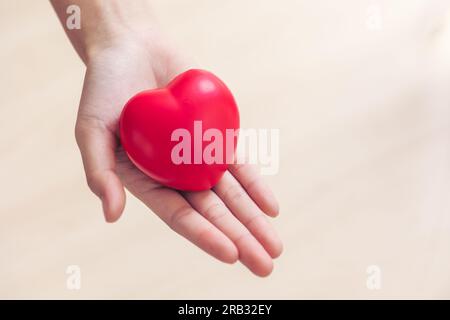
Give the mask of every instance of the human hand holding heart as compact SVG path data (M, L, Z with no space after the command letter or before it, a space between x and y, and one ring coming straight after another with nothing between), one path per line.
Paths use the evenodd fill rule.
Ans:
M135 163L131 162L119 140L119 118L125 103L137 93L156 88L165 88L172 79L186 71L188 67L173 49L163 45L153 46L150 51L139 43L127 42L98 52L88 63L76 128L76 137L82 156L88 183L93 192L101 198L106 221L115 222L122 213L125 203L124 186L134 195L144 203L175 231L205 251L223 262L232 263L239 260L258 276L267 276L273 269L272 259L281 254L282 248L281 242L265 216L277 216L278 205L271 191L262 181L256 168L246 164L200 165L198 171L180 171L175 174L168 171L167 176L161 177L162 173L173 165L163 162L163 169L158 172L158 164L148 167L142 159L151 154L150 149L131 149L139 147L139 137L133 148L125 142L127 151ZM140 139L143 147L147 138L154 142L159 140L159 149L166 150L159 130L167 132L176 127L189 127L189 123L184 121L203 120L204 130L217 125L221 131L227 127L239 128L239 116L225 90L221 93L227 107L220 108L221 114L216 119L207 113L199 113L188 119L184 112L168 112L166 103L159 108L144 111L145 118L140 112L132 113L132 122L137 120L140 126L148 122L153 125ZM199 106L198 101L188 101L198 99L191 92L184 96L180 93L181 100L170 106L175 107L182 105ZM186 81L186 87L200 85L195 81ZM208 74L209 80L213 79L212 85L217 85L215 77ZM187 181L194 184L182 185ZM208 90L207 80L204 89ZM213 168L209 172L204 168ZM201 185L195 188L199 180ZM170 187L185 190L180 191Z
M210 189L217 183L227 169L228 165L234 163L234 153L236 148L239 125L239 115L237 106L231 93L224 83L211 73L203 70L193 69L182 73L169 83L167 87L144 91L133 96L127 103L122 112L120 124L120 134L121 142L131 161L142 171L160 183L179 190L190 191L198 191ZM203 141L206 135L213 141ZM211 154L204 152L212 148ZM213 159L209 161L208 157Z

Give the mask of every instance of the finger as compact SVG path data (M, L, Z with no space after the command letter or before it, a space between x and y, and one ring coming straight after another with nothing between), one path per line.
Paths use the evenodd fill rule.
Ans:
M255 203L246 192L236 179L227 171L219 182L213 189L231 211L246 227L263 246L270 256L274 258L278 257L282 251L282 244L273 227L267 220L265 216Z
M272 259L257 240L253 236L249 231L229 210L214 192L208 190L199 192L185 192L184 195L188 202L209 221L213 224L229 238L236 246L239 252L239 258L243 264L247 266L252 272L259 276L266 276L270 274L273 268Z
M114 150L116 146L116 139L113 133L108 130L101 122L95 120L79 119L76 126L76 138L81 154L88 184L91 190L101 199L106 222L114 222L119 218L123 211L125 204L125 194L123 186L115 171L115 161Z
M279 214L279 205L273 193L267 184L263 180L256 165L252 165L245 163L243 164L234 164L229 166L229 170L259 207L264 212L268 215L274 217Z
M233 263L237 261L238 257L238 252L236 247L231 240L227 237L212 224L196 211L191 206L179 193L171 189L163 187L148 186L152 184L151 180L147 178L140 172L135 172L134 183L126 186L135 196L143 202L154 212L173 230L203 250L219 260L228 263Z

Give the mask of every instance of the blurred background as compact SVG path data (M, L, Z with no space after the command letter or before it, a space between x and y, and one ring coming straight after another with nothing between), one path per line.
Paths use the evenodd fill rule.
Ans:
M275 270L269 278L259 279L239 264L225 265L214 260L171 231L151 212L129 194L124 216L117 224L104 224L100 203L87 187L73 131L85 67L74 52L48 1L0 0L0 272L0 298L190 298L274 298L450 298L450 2L445 0L347 0L343 1L307 0L228 0L153 0L155 13L169 36L204 68L217 73L233 91L241 110L242 128L280 128L280 172L267 178L281 202L281 216L273 222L285 243L285 252L275 263ZM81 273L81 290L70 290L67 285L71 265L78 266Z

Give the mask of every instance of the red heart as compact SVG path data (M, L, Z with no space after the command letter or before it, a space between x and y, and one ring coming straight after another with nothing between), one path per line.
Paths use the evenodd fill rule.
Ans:
M164 88L143 91L132 97L125 106L121 114L120 125L121 142L129 158L139 169L152 178L162 184L175 189L193 191L210 189L218 182L234 155L237 139L237 134L232 137L230 145L230 133L239 130L239 114L237 106L231 93L224 83L211 73L203 70L191 69L179 75ZM184 136L176 136L174 132L189 133L190 141ZM214 148L213 143L221 144L219 134L222 134L222 149ZM215 133L213 138L203 136L204 132ZM207 159L202 155L212 155L216 161L211 164L211 158ZM190 151L186 148L181 146L190 146ZM185 161L179 164L180 158Z

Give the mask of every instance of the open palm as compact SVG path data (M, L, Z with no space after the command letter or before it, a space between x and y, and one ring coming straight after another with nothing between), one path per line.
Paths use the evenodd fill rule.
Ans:
M278 212L278 205L271 191L262 181L256 168L248 164L231 165L217 185L211 190L196 192L182 192L162 186L144 174L133 165L121 147L118 136L118 122L122 108L128 99L139 91L166 85L176 75L187 70L189 66L169 46L158 43L145 49L132 42L102 50L88 63L76 127L76 137L82 156L88 183L92 191L101 198L105 217L108 222L114 222L120 217L125 205L125 197L124 186L145 204L175 231L211 255L226 263L233 263L239 260L258 276L266 276L272 271L273 265L272 260L281 254L282 244L265 215L276 216Z

